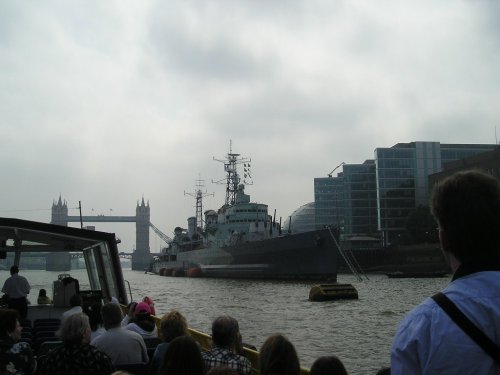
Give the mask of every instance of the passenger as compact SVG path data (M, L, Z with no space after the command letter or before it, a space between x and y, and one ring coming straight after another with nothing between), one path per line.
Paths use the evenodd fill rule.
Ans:
M46 291L45 289L40 289L39 294L37 300L37 304L40 305L50 304L52 303L51 299L47 296Z
M207 352L203 352L202 355L208 371L213 367L226 366L236 369L240 375L252 374L252 369L251 362L239 353L243 353L241 343L241 336L239 332L239 326L237 320L229 316L220 316L213 321L212 328L212 342L213 346L211 350Z
M185 318L179 311L173 310L163 316L160 322L160 331L163 342L158 345L151 361L150 373L153 375L157 374L163 362L163 359L170 342L177 337L188 334L187 323Z
M91 341L106 331L103 325L103 322L101 312L102 304L97 302L92 303L88 303L83 306L83 311L89 318L89 322L92 330L91 335Z
M31 288L26 278L18 274L20 269L15 265L10 268L10 272L11 276L5 280L4 284L2 288L2 292L8 297L7 300L8 306L10 309L14 309L18 311L21 319L27 318L27 307L28 303L27 296L29 293Z
M63 345L52 349L46 356L37 374L46 375L71 374L82 375L90 374L94 375L101 374L109 374L113 372L113 366L110 357L90 344L89 346L91 331L88 316L83 313L78 313L68 316L61 324L61 328L55 333L63 343Z
M63 313L61 318L61 322L62 322L68 317L74 314L81 313L83 313L81 296L79 294L75 294L71 296L69 301L70 305L71 308Z
M21 337L22 327L19 322L19 314L17 310L9 309L0 309L0 374L19 374L30 375L35 372L37 364L29 344L25 342L19 342Z
M205 364L201 354L201 351L199 346L191 336L186 335L184 336L180 336L172 340L167 349L159 374L164 375L205 375Z
M500 183L496 178L478 171L458 172L435 185L431 198L431 210L438 223L439 237L442 251L447 262L454 273L451 282L442 292L446 297L488 337L495 342L498 350L500 334L500 301L498 289L500 277ZM499 374L500 362L497 355L497 362L456 323L449 316L433 298L428 298L408 314L401 323L393 340L391 351L391 374Z
M107 331L91 341L91 345L104 352L110 357L114 365L122 364L147 363L149 359L147 354L147 350L143 338L138 333L128 330L121 326L121 310L119 306L113 303L106 303L101 310L104 326Z
M273 334L267 338L261 348L259 360L260 374L263 375L286 375L300 375L300 363L294 346L286 337L280 334Z
M158 333L156 323L150 315L151 311L149 305L143 302L139 302L136 306L134 310L134 317L130 321L125 327L127 329L138 333L144 338L158 338Z
M333 356L326 356L320 357L316 359L311 368L309 374L312 375L348 375L348 374L341 360L337 356L331 355Z
M143 302L149 305L150 309L150 314L152 315L156 315L156 313L154 303L152 299L150 297L146 296L147 297L144 297L142 302Z
M130 323L135 317L135 309L138 303L133 301L134 302L130 302L127 307L127 314L122 318L121 325L124 327Z

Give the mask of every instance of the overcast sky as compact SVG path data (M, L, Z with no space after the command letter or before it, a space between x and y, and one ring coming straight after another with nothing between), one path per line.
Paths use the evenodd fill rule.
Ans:
M205 199L204 209L220 207L224 199L224 186L210 183L224 177L223 166L212 158L224 158L232 139L233 151L250 158L254 184L246 189L255 202L266 203L284 219L300 206L314 200L313 178L326 176L339 162L360 163L373 157L374 148L414 141L438 141L444 143L495 143L500 116L500 2L491 0L373 1L300 0L273 1L163 1L65 1L25 1L5 0L0 5L0 150L2 178L0 184L0 215L49 222L51 203L61 195L74 215L81 200L83 214L134 215L137 201L143 198L151 205L151 221L170 237L176 225L187 227L186 218L194 213L194 199L183 192L194 192L196 179L205 180L206 191L216 195ZM136 245L134 224L96 224L97 229L114 231L123 240L120 249L127 252ZM158 251L161 242L151 235L151 251Z

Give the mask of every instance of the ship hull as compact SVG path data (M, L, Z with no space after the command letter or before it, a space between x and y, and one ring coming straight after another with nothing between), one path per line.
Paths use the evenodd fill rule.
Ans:
M165 270L182 267L187 271L190 268L198 267L201 271L201 276L208 277L233 278L272 279L336 280L337 272L337 252L332 234L328 229L287 235L259 241L245 242L233 246L219 247L215 246L194 250L179 252L175 262L158 260L152 264L152 271L158 274L166 274Z

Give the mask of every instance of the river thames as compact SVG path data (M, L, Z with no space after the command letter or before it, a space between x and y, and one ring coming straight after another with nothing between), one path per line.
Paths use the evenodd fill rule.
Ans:
M299 282L164 277L124 268L124 277L130 284L133 299L138 300L147 295L154 300L157 316L175 308L185 315L191 327L210 334L212 320L219 315L227 314L237 318L244 342L260 347L269 334L280 332L289 338L296 347L302 366L309 367L318 356L335 354L344 362L349 374L375 374L380 367L389 365L390 346L398 324L406 313L425 298L442 289L449 281L451 277L423 279L390 279L383 275L369 275L369 281L358 282L353 275L339 274L338 282L353 284L359 293L359 300L311 302L307 298L312 283ZM53 294L50 286L57 277L57 272L27 270L19 272L30 280L32 290L29 298L34 302L40 288L47 288L48 295ZM71 270L71 276L83 280L83 270ZM1 271L0 284L9 276L8 271Z

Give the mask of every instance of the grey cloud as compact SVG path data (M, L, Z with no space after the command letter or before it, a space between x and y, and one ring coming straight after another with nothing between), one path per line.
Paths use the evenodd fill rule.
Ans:
M238 81L267 74L272 67L272 60L261 61L250 53L243 45L234 40L230 29L225 32L220 32L212 42L207 43L202 40L202 36L189 33L186 22L182 17L176 18L174 14L169 16L158 16L153 19L149 35L149 41L148 52L159 60L164 69L170 74L179 74L195 80L205 79L234 80Z

